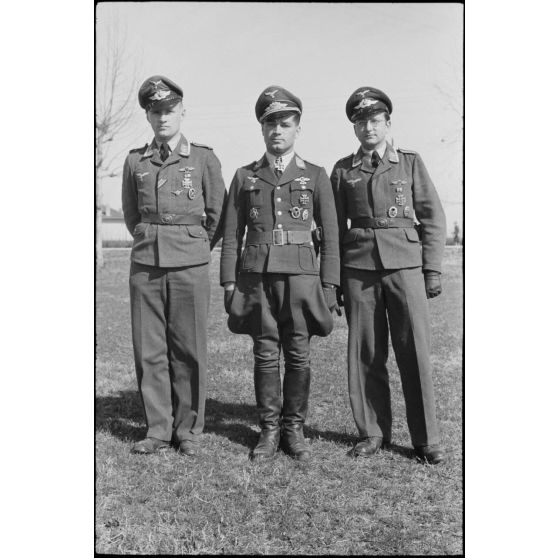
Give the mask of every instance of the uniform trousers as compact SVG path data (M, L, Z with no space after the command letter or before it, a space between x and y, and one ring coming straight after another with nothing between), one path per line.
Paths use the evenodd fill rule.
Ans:
M304 422L307 410L307 402L310 379L310 354L309 341L312 335L327 335L333 327L333 319L327 306L318 275L302 275L271 273L241 273L238 278L230 307L229 325L235 333L249 333L253 339L254 375L258 413L262 426L277 426L279 418L281 389L280 366L280 357L282 349L285 362L285 374L283 384L283 400L282 417Z
M396 360L399 369L407 416L407 421L413 446L433 445L440 443L430 362L430 319L423 275L420 267L394 270L364 270L353 268L343 268L343 288L347 321L349 329L348 352L348 372L349 396L354 417L360 437L381 436L387 442L391 441L392 418L389 381L387 368L388 348L388 336L390 332Z
M170 442L173 437L178 442L185 440L197 441L204 428L207 363L207 321L210 291L208 269L208 264L194 266L167 268L153 267L132 262L130 273L130 290L133 346L137 379L148 429L147 436Z
M309 332L304 310L305 296L310 288L320 284L318 276L301 275L261 274L261 280L257 287L260 291L258 297L260 302L257 313L252 313L255 364L256 370L265 371L277 369L281 348L283 349L286 367L290 369L298 369L309 365Z

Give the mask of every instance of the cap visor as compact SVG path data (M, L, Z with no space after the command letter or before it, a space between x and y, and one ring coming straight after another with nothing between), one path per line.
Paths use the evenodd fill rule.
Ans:
M298 108L292 107L283 107L279 108L273 109L267 112L267 111L260 117L259 121L262 122L270 116L270 115L278 113L297 113L301 114L301 112Z
M155 109L170 108L182 101L182 97L174 96L176 97L156 101L146 107L146 109L151 111Z

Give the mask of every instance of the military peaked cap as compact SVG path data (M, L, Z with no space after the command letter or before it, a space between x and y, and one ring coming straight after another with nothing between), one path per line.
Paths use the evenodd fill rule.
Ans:
M364 117L368 117L379 112L385 111L391 114L392 110L392 103L388 96L380 90L372 87L364 87L359 88L351 94L346 104L346 114L350 121L354 122Z
M302 104L299 98L287 90L279 86L273 85L266 88L260 95L257 100L255 107L256 116L259 122L263 122L270 115L280 112L287 112L302 113Z
M183 91L179 86L169 79L163 76L157 75L149 78L142 84L139 90L138 97L140 106L147 111L156 108L170 107L183 99Z

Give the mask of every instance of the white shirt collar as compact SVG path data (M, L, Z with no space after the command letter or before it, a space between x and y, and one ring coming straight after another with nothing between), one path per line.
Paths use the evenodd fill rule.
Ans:
M166 142L169 146L171 153L175 149L179 142L181 138L181 133L179 132L178 134L173 137L170 141ZM160 149L161 146L164 142L157 140L156 141L157 147Z
M286 168L289 164L293 158L295 154L294 150L292 150L292 151L286 154L281 155L282 158ZM276 159L278 156L273 155L266 151L266 153L265 154L270 166L273 167Z
M382 159L384 155L387 148L387 142L384 142L384 143L381 148L376 150L381 159ZM366 150L362 147L362 152L366 155L370 155L372 154L374 150Z

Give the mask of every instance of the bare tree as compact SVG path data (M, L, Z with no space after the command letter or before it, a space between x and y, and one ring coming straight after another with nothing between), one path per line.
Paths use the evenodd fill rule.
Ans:
M127 128L134 114L135 104L135 93L137 86L137 66L130 67L130 55L127 50L125 35L122 31L116 18L107 29L103 29L102 38L98 28L96 82L96 116L95 120L96 134L95 195L95 219L96 229L95 250L97 267L102 267L104 263L102 248L102 213L103 207L102 180L107 177L115 177L121 173L122 165L121 156L125 149L115 152L114 145L115 137L122 134Z
M463 95L460 59L460 51L456 48L453 52L452 58L444 63L445 71L444 87L438 81L433 84L443 102L444 106L452 111L454 115L458 118L451 123L447 133L442 137L440 141L447 144L456 144L462 140L463 115Z

